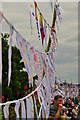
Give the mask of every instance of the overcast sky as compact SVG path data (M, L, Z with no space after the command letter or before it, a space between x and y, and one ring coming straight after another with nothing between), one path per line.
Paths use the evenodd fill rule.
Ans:
M55 60L56 76L62 80L66 80L69 82L77 83L78 81L78 3L76 2L61 2L60 4L62 7L64 11L62 15L63 16L63 20L61 25L60 26L59 31L57 31L57 35L59 43L57 46L57 48L55 54ZM17 2L10 3L12 2L6 2L8 3L3 2L2 5L2 10L4 14L8 20L25 39L38 50L43 52L43 49L39 40L38 41L37 33L34 20L32 23L33 27L33 35L31 35L30 22L29 11L25 2L21 3ZM42 12L44 16L44 17L51 26L52 18L52 14L49 2L44 3L38 2L38 6ZM6 32L10 29L7 28L9 28L7 24L3 22L2 26L2 30Z

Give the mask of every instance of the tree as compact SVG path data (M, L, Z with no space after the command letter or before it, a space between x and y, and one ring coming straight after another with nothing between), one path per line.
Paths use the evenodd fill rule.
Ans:
M8 100L6 99L10 100L17 99L24 96L24 89L23 89L25 85L28 86L28 75L26 71L23 71L24 66L23 62L20 62L22 59L18 48L15 46L12 47L12 61L11 59L12 63L12 69L11 78L11 82L9 87L7 86L8 84L8 50L9 46L8 44L9 34L7 33L1 34L2 36L1 41L2 39L2 68L3 66L2 75L2 96L3 94L5 98L5 102ZM21 94L17 97L17 92Z

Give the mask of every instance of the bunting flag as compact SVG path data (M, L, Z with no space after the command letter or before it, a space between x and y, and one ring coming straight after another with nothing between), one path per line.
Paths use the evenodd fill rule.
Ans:
M0 24L2 22L3 16L1 10L0 13Z
M26 0L27 3L30 10L30 12L33 17L37 28L38 33L38 37L40 41L40 34L38 21L37 10L37 3L35 1L34 4L33 4L33 0ZM34 11L34 6L33 5L35 5L35 9Z
M45 37L43 25L43 20L42 13L40 13L40 30L42 42L42 46L44 42L44 37Z
M35 8L35 17L36 25L38 33L38 37L40 41L40 34L38 22L37 9L37 4L38 3L34 2Z
M38 78L40 83L41 80L40 73L39 61L38 60L37 52L34 47L29 48L31 49L32 54L32 58L33 60L36 73L37 74L39 78Z
M31 71L30 70L29 61L27 55L27 49L26 40L22 38L22 37L18 32L16 35L17 46L18 45L22 58L23 59L26 70L27 74L28 72L29 78L29 83L32 83Z
M32 65L32 61L30 53L30 48L27 44L26 47L26 53L27 59L27 63L29 67L29 83L31 83L33 87L33 77L32 74L33 76Z
M48 55L47 53L47 58L49 66L52 70L53 71L55 71L54 60L54 58L53 53L49 53Z
M43 78L45 74L46 75L47 75L47 71L48 67L47 64L48 66L47 55L41 54L41 57L43 65L43 71L44 73Z
M50 4L52 12L53 12L53 0L49 0L50 2Z
M33 96L34 100L35 109L36 113L36 117L38 118L38 112L37 105L36 101L35 96Z
M44 22L44 35L45 33L44 42L46 48L47 45L47 25L45 20Z
M9 45L8 56L9 65L8 72L8 86L9 86L11 78L11 62L12 50L12 40L13 30L13 26L10 26L10 33L9 31L10 39Z
M16 114L16 120L20 118L19 115L20 102L18 101L14 104L16 104L14 109Z
M58 39L57 41L56 33L54 29L52 29L50 37L51 37L52 42L52 46L55 50L56 48L56 42L58 45Z
M30 10L31 14L34 18L35 19L34 13L33 0L25 0L27 3Z
M47 78L45 76L42 81L42 83L44 87L43 86L45 95L46 98L46 101L49 102L50 100L51 93L50 88L50 83L49 83Z
M43 86L40 90L41 92L41 96L40 96L42 100L42 104L44 108L46 115L49 115L49 113L47 101L44 91L44 90ZM49 94L49 93L48 92L48 94Z
M0 40L0 81L2 84L2 40ZM1 33L0 36L1 38Z
M2 40L0 40L0 81L2 84ZM1 28L1 22L3 18L1 11L0 12L0 30ZM1 30L0 32L0 38L1 36Z
M31 36L32 34L33 29L32 24L32 20L31 11L30 14L30 20L31 32Z
M4 117L6 120L9 120L9 106L10 104L9 103L7 104L3 107Z
M26 119L26 110L24 100L22 100L21 103L21 117L22 119Z
M32 96L28 97L30 98L26 98L26 102L27 112L27 118L31 118L29 119L34 118L34 109Z
M40 90L39 88L37 92L38 94L38 99L41 106L41 97L42 95Z
M59 29L58 25L59 27L58 22L58 20L61 25L62 20L61 9L59 4L57 0L56 2L56 6L55 4L56 12L56 22L58 29Z
M38 63L39 69L39 74L38 74L40 82L42 81L44 74L44 65L42 61L41 53L37 52Z

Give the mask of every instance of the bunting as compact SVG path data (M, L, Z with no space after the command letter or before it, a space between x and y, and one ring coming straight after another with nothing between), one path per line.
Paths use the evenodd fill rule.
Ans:
M38 37L40 41L40 34L38 21L37 10L37 4L38 3L34 2L35 8L35 17L36 25L38 33Z
M34 47L31 47L30 49L32 53L32 59L34 63L35 70L37 75L40 76L39 61L38 60L37 52ZM38 78L40 83L41 79L41 78Z
M16 115L16 120L20 118L19 114L20 102L21 101L17 101L15 104L15 108L14 108Z
M42 13L40 13L40 30L42 42L42 46L44 42L44 37L45 37L43 25L43 20Z
M35 96L33 96L34 100L35 109L36 113L36 117L38 118L38 113L37 104Z
M0 40L0 80L2 83L2 40ZM1 22L3 18L2 15L1 10L0 13L0 29L1 27ZM0 32L0 38L1 36L1 30Z
M33 29L32 24L32 19L31 12L29 12L30 14L30 20L31 32L31 36L32 34Z
M16 35L17 46L18 45L22 58L23 59L26 70L27 74L28 72L29 78L29 83L32 83L32 78L31 75L32 77L30 69L29 62L27 55L27 49L26 40L22 38L22 37L18 32Z
M32 0L33 1L29 0L26 0L31 12L36 24L38 32L38 35L39 41L41 36L42 44L43 46L44 44L44 43L47 37L47 35L45 31L46 29L45 30L45 25L43 24L46 24L52 32L53 27L54 29L55 27L55 22L59 30L59 25L58 25L60 21L60 24L62 20L61 7L59 4L58 0L56 0L56 2L54 6L54 12L53 16L52 27L49 25L44 17L37 4L37 3ZM56 39L54 39L53 43L52 41L51 43L51 39L49 35L49 40L47 46L45 50L45 52L49 52L49 50L51 46L52 43L54 47L55 46L54 43L55 40L56 40L56 41L57 43L57 39ZM53 12L53 2L54 1L50 0L51 8ZM40 16L39 22L40 26L38 24L38 19L37 10ZM33 8L33 4L30 2L34 2L35 11ZM39 34L39 30L40 28L40 32Z
M0 40L0 82L2 82L2 40ZM1 37L1 33L0 35Z
M53 12L53 0L49 0L50 2L50 4L52 12Z
M32 62L30 52L30 48L27 44L26 46L26 57L29 70L29 83L31 83L33 87L33 75L32 77L33 74L32 68L32 64L31 60Z
M57 41L56 34L55 30L52 31L53 27L50 27L50 26L44 18L38 7L36 2L34 2L35 6L35 13L34 11L34 7L30 0L25 0L28 1L28 5L30 9L31 14L34 18L37 27L39 40L40 40L40 35L41 33L42 45L47 43L47 25L50 28L51 36L49 37L50 39L49 43L53 43L53 47L49 50L51 50L48 55L43 55L43 54L39 52L33 47L28 43L26 41L15 29L7 20L0 12L0 22L4 18L6 22L7 22L10 27L10 38L8 55L9 63L8 80L8 85L9 87L11 76L11 57L12 53L11 49L12 45L12 39L13 31L17 32L16 33L16 39L17 45L20 51L20 53L22 57L26 70L29 76L29 83L33 84L33 77L32 73L31 62L34 63L35 71L36 69L36 74L37 74L39 78L39 82L40 84L35 91L32 91L32 93L21 99L13 101L9 103L5 103L1 105L5 105L3 109L4 115L5 118L9 118L9 107L10 103L15 103L15 108L16 118L20 118L19 114L20 104L21 106L21 118L34 118L34 105L35 103L36 115L39 117L38 118L42 115L40 115L43 110L45 111L46 117L48 117L49 111L49 104L51 100L51 94L52 96L51 89L52 77L55 75L51 73L54 73L54 55L55 49L54 45L56 46ZM36 104L36 101L34 95L32 98L32 96L36 90L38 94L38 99L40 103L41 107L40 109L39 116L38 116L38 112ZM56 13L55 18L59 19L60 22L62 19L61 17L59 5L56 3L55 11ZM37 10L38 10L40 17L39 21L38 21ZM25 105L24 99L26 100L26 104ZM33 104L33 100L34 98L34 102ZM26 117L26 113L27 111L27 115ZM39 25L40 24L40 27L39 29ZM40 23L38 25L38 22ZM57 92L62 92L60 91L59 91ZM54 23L55 25L55 20ZM31 24L31 21L30 22ZM32 29L32 26L31 27ZM2 56L1 57L2 59Z
M58 0L56 0L56 6L55 4L56 14L56 22L58 29L60 28L58 27L60 22L61 25L62 19L61 10ZM58 21L59 21L59 22L58 23Z
M22 100L21 103L21 117L22 119L26 119L26 110L24 100Z
M9 120L9 105L11 104L7 104L3 107L4 117L5 119Z
M34 118L34 109L32 96L30 96L30 97L26 99L26 101L27 107L26 105L27 109L27 118Z
M8 86L9 86L11 78L11 62L12 50L12 40L13 30L13 26L10 26L10 33L9 31L10 39L9 45L8 56L9 65L8 74Z
M47 46L47 25L45 20L44 22L44 35L45 33L44 41L44 45Z
M0 10L0 24L2 22L3 16Z

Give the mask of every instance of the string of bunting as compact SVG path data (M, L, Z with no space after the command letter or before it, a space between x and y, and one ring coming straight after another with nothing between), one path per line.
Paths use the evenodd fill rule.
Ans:
M17 42L20 42L18 40L22 38L22 40L24 40L25 41L24 38L18 33L18 31L14 28L14 26L9 23L9 21L5 17L3 14L1 14L5 21L8 23L8 25L10 25L10 28L14 29L15 32L17 33L17 39L16 40L17 40ZM38 50L35 49L36 52L38 52L41 55L41 59L43 59L44 58L43 55L45 55L46 56L47 55L40 52ZM31 49L33 48L28 42L27 43L30 46ZM9 78L10 78L11 75L11 72L9 73ZM26 66L25 67L26 69L27 69L27 72L29 73L28 68L26 68ZM10 83L10 79L9 79L8 87ZM44 60L42 60L44 63L45 64L45 61ZM36 67L38 70L35 71L39 71L39 69L37 68L37 66ZM11 71L11 68L9 67L10 70ZM23 58L23 55L22 55L22 58ZM40 73L38 73L38 76ZM11 56L11 54L9 56ZM9 61L11 60L9 59ZM0 12L1 13L1 12ZM12 27L11 27L12 26ZM24 43L25 44L25 43ZM36 55L36 54L35 54ZM10 57L11 58L11 57ZM28 60L27 60L28 61ZM36 62L36 61L35 61ZM28 66L29 67L29 66ZM41 68L40 68L41 69ZM44 68L45 69L45 68ZM31 75L31 74L30 74ZM41 76L40 76L41 77ZM41 78L40 78L41 79Z
M17 47L20 47L20 50L22 58L24 57L24 53L23 55L21 50L22 50L21 46L22 48L22 44L26 45L27 42L27 44L29 45L33 52L35 52L32 46L22 37L14 27L14 26L10 24L10 23L5 17L1 11L0 13L0 17L5 20L8 25L10 26L10 31L11 29L10 33L11 37L10 35L10 39L12 42L13 29L16 33L17 46L18 45L19 45L18 42L20 42L21 47L20 46ZM4 103L0 104L1 105L5 105L3 111L4 111L4 115L6 119L9 115L9 105L12 103L16 103L15 109L17 109L16 105L17 106L18 106L19 109L19 102L15 100L16 101L9 101L6 103ZM48 74L47 76L48 78L46 78L43 84L45 85L48 80L49 85L48 83L46 89L49 88L49 90L47 90L47 93L48 93L50 93L51 89L50 85L49 87L50 83L50 79L49 81L48 77L49 79ZM42 91L41 89L43 96L41 94L40 97L41 97L43 102L41 103L44 104L45 110L48 110L46 109L47 105L46 107L47 103L46 105L44 101L44 97L45 96L44 93L43 89ZM49 95L46 97L48 98L45 98L45 100L46 100L50 103L51 98L51 94L48 94L50 95L46 94ZM43 59L44 63L45 64L45 62L43 58L45 56L43 56L43 53L42 53L38 51L38 53L42 54L41 55L41 61ZM34 55L35 66L37 67L36 64L37 66L36 61L37 63L36 59L37 61L36 56L36 52ZM24 106L24 102L22 100L26 98L25 96L24 98L20 99L21 101L21 105ZM9 58L9 63L11 63L11 52L9 55L10 59ZM12 43L10 41L9 44L10 49L11 51L11 47ZM36 91L34 91L29 95L31 95ZM17 118L19 116L17 111L16 115L17 113ZM45 65L46 66L47 65L47 67L50 65L48 64ZM9 66L10 71L11 69L10 67L12 66ZM24 116L23 113L22 111L22 116ZM8 84L9 86L10 82L10 80ZM37 93L40 94L40 91ZM25 111L25 108L22 109ZM9 74L11 74L11 71L10 72ZM40 69L36 70L39 71L39 70ZM38 76L40 74L39 72ZM48 69L49 71L49 68L47 68ZM11 75L8 76L10 77ZM52 79L53 81L53 76ZM44 55L46 55L45 53ZM25 67L27 67L26 65ZM48 113L47 111L46 113ZM20 40L22 41L19 41ZM25 51L25 48L24 49ZM41 76L40 77L41 79Z
M25 0L27 3L30 10L31 14L33 17L35 21L37 28L39 41L41 38L42 42L42 45L44 45L44 43L47 43L47 48L46 46L45 52L48 52L50 48L51 44L51 43L55 45L52 46L56 47L56 43L58 43L58 42L55 29L55 23L56 23L58 30L59 28L59 22L61 24L62 19L61 10L61 6L59 4L58 0L56 0L56 2L54 6L54 8L53 21L52 26L50 26L44 17L37 4L34 0ZM44 38L47 38L47 34L46 33L48 27L49 31L49 35L50 33L49 40L48 42L47 39ZM37 15L37 10L38 12L38 14ZM39 17L38 19L38 15L39 14Z
M1 106L8 104L17 103L15 102L21 101L31 96L37 91L38 91L39 88L40 90L41 85L41 83L36 89L26 96L22 98L17 100L9 101L5 103L0 103L0 107Z
M46 103L50 103L51 97L51 89L53 84L52 84L54 76L54 65L53 67L54 61L54 46L52 50L48 55L41 52L40 52L33 47L27 42L26 41L21 35L14 27L5 17L1 11L0 14L0 22L1 22L3 18L9 26L10 28L10 40L9 45L8 58L9 62L8 79L8 86L9 86L11 78L11 59L12 51L11 46L12 48L12 43L13 39L12 38L14 30L16 33L16 40L18 47L20 51L20 53L24 62L25 67L28 74L30 78L29 79L29 83L32 84L33 84L33 80L32 72L30 64L30 57L32 57L32 59L34 62L34 66L36 70L36 72L39 78L39 81L40 85L31 93L27 96L17 100L9 101L5 103L1 103L0 106L5 105L3 109L5 119L9 117L9 105L12 103L16 103L15 107L16 117L17 118L19 118L19 107L21 102L21 113L22 117L26 118L26 111L25 105L23 100L26 99L27 105L28 110L27 111L28 118L33 118L34 114L33 116L34 109L33 111L33 99L29 97L32 95L37 91L38 93L39 100L41 104L41 108L40 110L39 117L41 113L42 108L43 110L44 108L46 115L47 116L48 116L49 110L48 104ZM52 32L52 27L49 26L49 25L44 18L42 14L37 6L36 2L34 2L35 6L35 15L33 9L32 4L30 4L31 14L34 16L38 31L38 35L40 39L41 36L42 41L42 45L44 42L45 34L44 25L43 23L45 22L45 26L48 25ZM37 13L37 9L40 13L40 20L38 21ZM56 39L54 34L53 33L53 38ZM41 96L42 102L43 103L41 103L40 98ZM30 56L30 51L31 53L32 56ZM56 33L54 29L53 31L55 33ZM44 86L45 90L43 88ZM29 109L28 107L29 104ZM36 111L37 113L37 108ZM32 107L30 107L31 105ZM30 114L31 112L31 116ZM43 21L44 19L44 22Z

